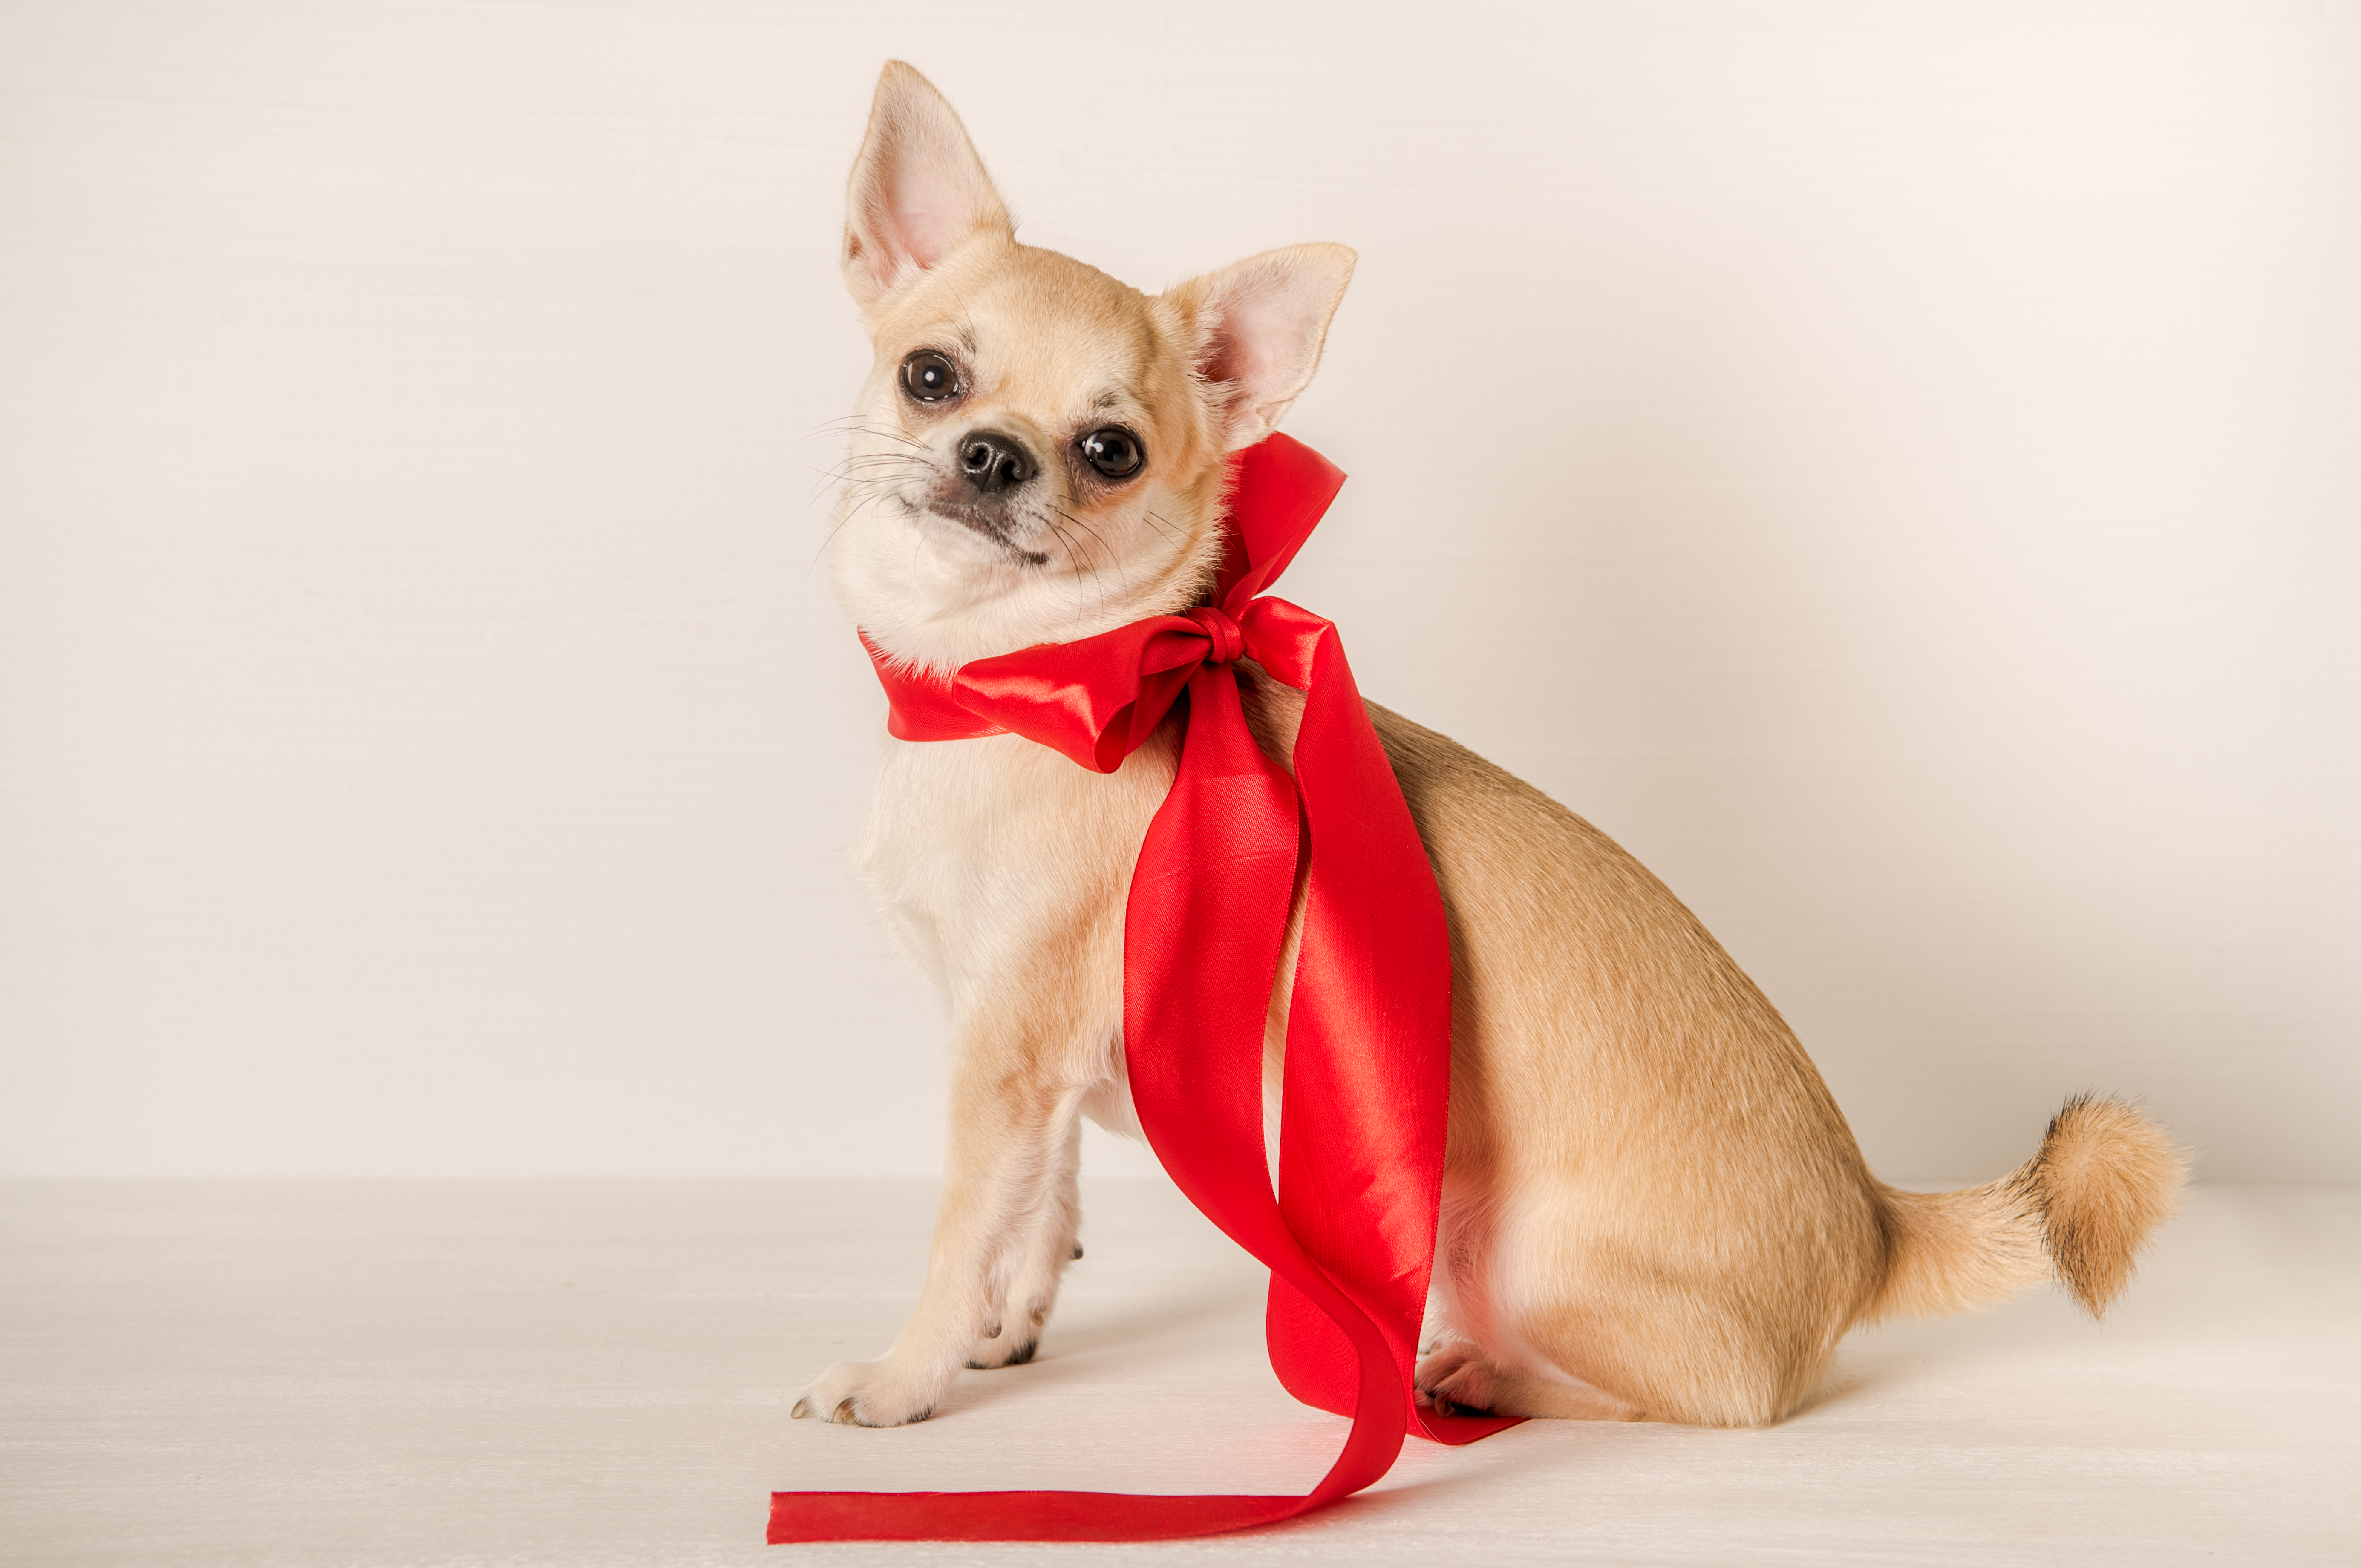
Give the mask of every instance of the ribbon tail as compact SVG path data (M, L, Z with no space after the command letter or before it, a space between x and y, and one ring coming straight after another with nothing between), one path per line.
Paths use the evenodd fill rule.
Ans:
M1307 908L1289 1017L1279 1156L1279 1203L1291 1234L1385 1335L1389 1361L1422 1434L1447 1443L1467 1443L1516 1422L1513 1418L1444 1416L1415 1406L1414 1371L1435 1249L1446 1142L1451 1045L1452 980L1446 916L1426 850L1332 625L1312 619L1306 701L1293 761L1308 826ZM1333 1411L1350 1395L1350 1349L1330 1318L1281 1278L1274 1277L1267 1312L1267 1336L1275 1371L1298 1398Z
M1231 671L1208 667L1191 678L1189 740L1172 793L1152 826L1136 873L1126 924L1126 1042L1132 1096L1144 1130L1169 1173L1203 1212L1304 1298L1348 1348L1347 1394L1330 1408L1356 1421L1343 1455L1303 1505L1313 1508L1371 1484L1390 1467L1410 1420L1409 1386L1394 1374L1384 1333L1297 1241L1269 1184L1262 1120L1263 1039L1293 892L1301 835L1296 782L1254 743Z
M854 1541L1084 1541L1112 1542L1187 1539L1279 1522L1317 1506L1310 1497L1230 1495L1169 1496L1051 1491L886 1493L862 1492L774 1493L766 1541L773 1545Z

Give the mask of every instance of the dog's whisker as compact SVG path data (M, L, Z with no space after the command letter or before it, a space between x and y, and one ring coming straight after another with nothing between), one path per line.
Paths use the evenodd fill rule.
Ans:
M887 477L825 477L807 497L803 509L807 512L825 496L833 493L849 496L873 490L895 488L896 481Z
M811 469L822 477L807 501L807 508L833 486L848 488L856 483L884 483L917 471L932 472L932 465L924 458L908 453L852 454L827 470Z
M869 422L863 415L857 412L829 421L805 433L802 440L817 439L826 434L855 433L903 442L910 445L923 447L925 444L903 433Z
M1107 594L1098 567L1091 562L1088 550L1071 533L1045 518L1044 521L1065 543L1069 556L1080 570L1075 576L1078 589L1077 607L1079 614L1082 609L1079 587L1086 578L1096 604L1089 612L1094 615L1104 614L1107 604ZM1075 520L1053 507L1056 515L1071 522Z
M1128 596L1131 591L1127 575L1121 561L1096 529L1082 520L1053 507L1059 516L1071 524L1086 532L1098 543L1102 553L1115 569L1125 594Z
M811 564L816 568L826 556L829 548L841 531L883 497L881 493L874 493L861 499L834 522L821 541Z
M1072 532L1060 528L1060 536L1067 541L1070 554L1079 570L1077 576L1089 578L1094 598L1093 614L1104 615L1108 606L1108 594L1099 567L1093 560L1091 548ZM1079 521L1059 510L1055 514L1075 528L1083 528Z
M1065 546L1070 559L1079 559L1074 542L1057 523L1045 519L1045 523ZM1078 615L1084 613L1082 591L1082 575L1073 575L1076 589L1076 611Z

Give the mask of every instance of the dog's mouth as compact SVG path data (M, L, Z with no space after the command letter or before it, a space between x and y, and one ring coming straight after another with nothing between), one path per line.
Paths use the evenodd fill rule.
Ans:
M970 530L1001 548L1022 565L1038 566L1048 565L1049 557L1046 554L1023 548L1009 534L1005 515L974 506L935 499L927 502L921 510Z

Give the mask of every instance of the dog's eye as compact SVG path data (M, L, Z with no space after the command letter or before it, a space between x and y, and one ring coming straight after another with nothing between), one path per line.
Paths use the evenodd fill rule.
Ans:
M923 402L940 401L954 396L960 389L956 367L945 355L930 350L921 350L909 356L904 362L901 374L904 389L913 400Z
M1100 474L1110 478L1127 478L1139 471L1145 461L1144 446L1134 433L1120 427L1104 427L1087 435L1078 444L1085 460Z

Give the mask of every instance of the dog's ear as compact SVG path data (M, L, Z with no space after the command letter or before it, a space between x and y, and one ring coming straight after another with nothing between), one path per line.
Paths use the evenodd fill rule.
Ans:
M1173 287L1167 296L1193 325L1197 370L1211 390L1225 449L1235 450L1257 443L1275 430L1286 410L1313 378L1328 327L1352 275L1356 255L1342 244L1305 244L1269 251Z
M913 67L895 60L885 64L877 84L867 130L851 175L842 266L848 288L865 314L917 272L932 267L980 230L1014 234L1008 214L954 111L939 92Z

